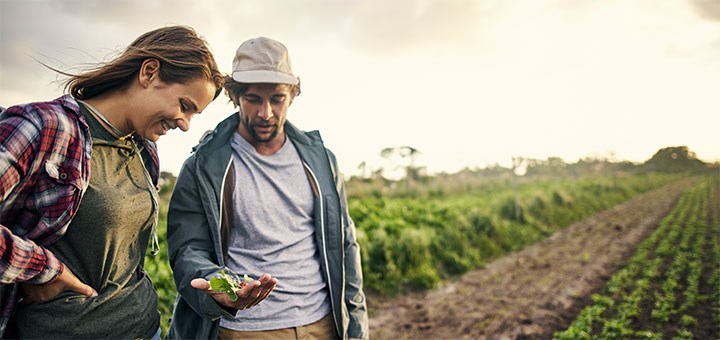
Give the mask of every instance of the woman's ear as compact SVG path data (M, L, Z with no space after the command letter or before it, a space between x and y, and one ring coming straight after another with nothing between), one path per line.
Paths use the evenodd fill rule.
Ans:
M157 59L151 58L143 61L138 76L140 84L144 87L148 87L154 79L159 79L159 75L160 63Z

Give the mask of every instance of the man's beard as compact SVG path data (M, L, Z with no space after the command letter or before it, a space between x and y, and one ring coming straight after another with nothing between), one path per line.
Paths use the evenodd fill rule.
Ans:
M257 134L254 128L254 124L250 123L250 119L241 119L242 124L244 125L246 129L254 140L257 142L264 143L268 142L272 140L277 136L278 130L277 126L275 126L275 128L270 135L266 138L264 138Z

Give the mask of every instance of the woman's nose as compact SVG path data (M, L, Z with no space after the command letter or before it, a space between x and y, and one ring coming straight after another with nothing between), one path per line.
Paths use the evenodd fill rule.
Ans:
M184 115L184 117L176 119L176 123L177 127L181 129L183 132L187 132L189 130L190 126L190 122L192 118L192 115Z

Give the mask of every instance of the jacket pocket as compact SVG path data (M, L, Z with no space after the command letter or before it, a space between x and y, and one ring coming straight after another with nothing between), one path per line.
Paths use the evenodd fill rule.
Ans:
M332 195L324 195L323 199L325 208L325 232L328 242L328 248L334 250L338 249L342 247L342 234L343 230L340 219L340 207L336 197Z

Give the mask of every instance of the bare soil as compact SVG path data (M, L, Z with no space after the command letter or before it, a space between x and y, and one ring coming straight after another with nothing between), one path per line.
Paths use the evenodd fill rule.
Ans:
M371 339L549 339L555 331L564 329L573 321L579 311L590 302L590 296L601 289L609 278L618 270L633 253L637 245L652 232L675 204L681 193L692 184L688 179L639 196L557 232L547 239L518 252L496 259L485 267L447 281L443 287L432 291L412 293L392 298L368 296Z

